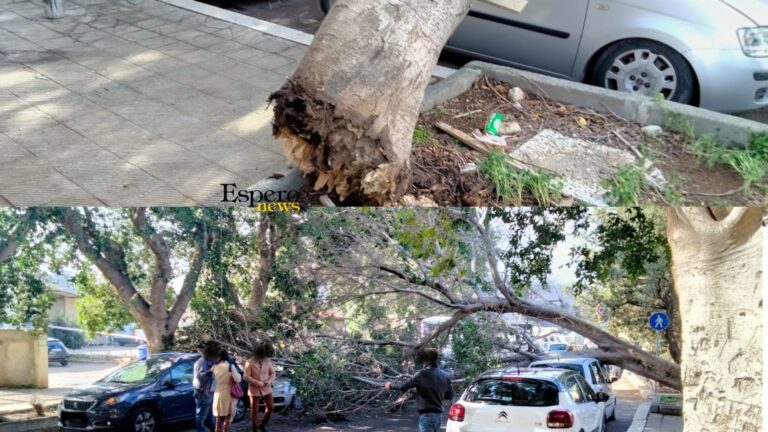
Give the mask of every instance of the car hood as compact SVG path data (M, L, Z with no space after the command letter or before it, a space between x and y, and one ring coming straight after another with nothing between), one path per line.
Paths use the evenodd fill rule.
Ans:
M112 383L104 383L99 382L91 384L76 387L64 396L65 399L70 398L99 399L103 397L120 393L145 386L147 384L134 384Z
M757 25L768 25L768 0L721 0L721 1L734 9L752 21Z

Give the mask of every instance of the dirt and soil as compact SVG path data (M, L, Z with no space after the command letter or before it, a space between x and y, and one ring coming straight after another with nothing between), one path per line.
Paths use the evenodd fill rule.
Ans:
M565 135L632 152L640 151L661 170L670 185L683 199L676 202L669 202L669 195L650 188L637 197L640 204L675 205L719 205L732 204L758 206L766 204L765 193L754 186L747 194L741 188L743 181L739 173L729 166L715 165L711 167L688 151L686 138L683 134L666 130L659 138L652 138L645 135L640 125L611 114L599 113L591 109L565 104L529 92L517 107L508 99L509 85L480 78L469 91L421 115L417 127L418 139L414 140L411 160L413 172L409 194L416 197L427 197L440 206L466 206L537 205L536 201L530 195L520 203L505 202L496 196L492 182L479 172L462 173L460 169L471 162L479 162L484 156L434 127L437 122L446 123L468 134L476 129L483 130L491 113L501 113L507 122L518 122L522 130L506 139L507 147L499 150L510 153L545 129L551 129ZM303 192L310 204L317 205L324 191L314 191L308 186ZM332 195L331 199L339 205L371 205L353 194L342 203Z

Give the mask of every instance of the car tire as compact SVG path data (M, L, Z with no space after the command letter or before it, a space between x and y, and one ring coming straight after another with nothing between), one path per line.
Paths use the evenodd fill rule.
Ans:
M65 360L60 361L61 366L67 366L69 364L69 360L67 359L63 359Z
M130 420L127 426L127 430L131 432L155 432L160 430L158 417L156 413L152 408L146 406L135 408L130 417Z
M321 6L322 11L327 14L330 9L332 5L332 0L321 0L320 4Z
M696 79L693 70L685 58L675 50L666 45L650 40L632 39L618 42L610 46L600 55L595 63L592 76L592 84L602 87L629 93L635 93L648 96L658 93L663 93L666 99L685 104L690 104L694 102L697 89ZM638 56L642 59L653 57L654 68L644 67L645 62L636 63ZM669 90L670 82L674 82L674 90Z

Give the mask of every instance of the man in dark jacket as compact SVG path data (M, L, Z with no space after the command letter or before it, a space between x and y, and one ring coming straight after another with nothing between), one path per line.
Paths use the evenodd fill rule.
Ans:
M213 379L211 368L214 362L214 358L219 348L212 341L198 345L198 350L201 355L194 365L193 386L193 393L196 407L195 414L196 432L206 432L206 426L212 431L216 429L212 411L213 392L215 391L215 382Z
M417 394L417 409L419 413L419 432L438 432L441 426L444 400L453 400L454 394L449 375L438 367L438 354L437 350L429 348L420 352L417 358L424 367L411 378L402 383L396 384L389 382L385 383L385 390L395 389L405 391L415 387Z

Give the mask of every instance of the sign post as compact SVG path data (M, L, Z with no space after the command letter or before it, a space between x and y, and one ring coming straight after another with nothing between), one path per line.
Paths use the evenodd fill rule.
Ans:
M651 329L655 331L656 335L656 355L659 356L661 351L661 332L667 329L670 324L670 320L668 315L664 312L655 312L650 315L649 320L649 325ZM654 386L655 389L658 386Z

